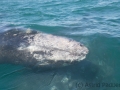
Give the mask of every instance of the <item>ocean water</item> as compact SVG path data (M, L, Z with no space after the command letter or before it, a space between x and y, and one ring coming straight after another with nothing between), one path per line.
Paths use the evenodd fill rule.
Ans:
M55 70L51 70L47 71L37 72L28 68L19 65L5 64L0 64L0 90L120 90L120 0L0 0L0 32L8 30L12 28L21 28L28 29L28 28L41 31L47 33L70 38L84 44L89 50L89 53L86 58L82 62L66 67Z

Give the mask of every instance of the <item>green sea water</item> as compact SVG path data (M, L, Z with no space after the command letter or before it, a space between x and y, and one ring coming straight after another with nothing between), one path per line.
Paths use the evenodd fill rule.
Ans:
M0 32L8 30L12 28L21 28L28 29L28 28L41 31L47 33L65 37L70 38L84 44L89 50L89 53L86 58L82 62L66 67L55 70L37 72L28 68L19 65L5 64L0 64L0 90L120 90L120 0L0 0Z

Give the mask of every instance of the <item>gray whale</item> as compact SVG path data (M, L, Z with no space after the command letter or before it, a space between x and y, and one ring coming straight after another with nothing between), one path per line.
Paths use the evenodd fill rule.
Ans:
M88 49L83 45L78 42L74 41L75 40L68 39L64 37L51 35L52 34L48 34L33 30L27 29L29 30L14 29L13 29L0 33L0 63L9 63L25 65L35 67L59 67L69 65L73 62L75 61L79 61L83 60L86 56L87 52L88 54Z

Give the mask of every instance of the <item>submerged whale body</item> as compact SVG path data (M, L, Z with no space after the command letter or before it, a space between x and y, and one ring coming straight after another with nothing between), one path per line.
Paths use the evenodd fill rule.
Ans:
M52 34L46 34L38 31L32 30L25 30L17 29L14 29L0 33L0 63L11 63L24 65L36 67L45 67L43 66L52 67L59 67L68 65L75 61L79 61L83 60L86 56L87 52L88 54L88 49L84 46L78 42L77 42L73 40L68 39L64 37L51 35Z

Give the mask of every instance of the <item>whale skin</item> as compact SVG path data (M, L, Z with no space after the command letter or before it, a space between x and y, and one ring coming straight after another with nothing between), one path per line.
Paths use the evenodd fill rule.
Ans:
M87 52L88 54L88 49L82 44L81 43L71 39L65 38L67 37L56 36L51 34L47 34L36 30L32 30L28 29L29 30L16 29L13 29L0 33L0 63L9 63L18 64L35 67L60 67L64 66L69 65L76 61L78 62L84 59L85 59Z

